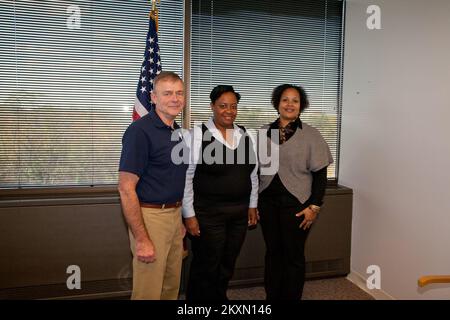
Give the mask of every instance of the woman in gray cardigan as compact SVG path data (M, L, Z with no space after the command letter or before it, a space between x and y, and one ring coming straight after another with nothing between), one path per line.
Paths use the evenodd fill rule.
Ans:
M305 267L304 246L311 226L315 221L324 197L327 180L327 168L333 161L329 147L319 131L300 120L300 113L306 109L309 105L307 94L302 87L286 84L275 87L272 95L272 104L279 114L279 118L271 124L264 126L267 131L267 140L269 152L271 143L278 145L279 155L279 167L277 172L264 175L264 168L273 164L260 164L260 180L258 208L262 230L266 246L265 267L265 281L266 299L271 300L300 300L302 295L305 276Z

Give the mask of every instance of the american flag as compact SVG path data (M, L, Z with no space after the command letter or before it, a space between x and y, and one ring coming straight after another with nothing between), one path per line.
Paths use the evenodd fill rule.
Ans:
M146 41L146 46L142 64L140 78L137 86L136 95L133 112L133 121L134 121L147 114L152 109L153 105L150 94L153 89L153 81L157 74L161 73L161 63L157 31L158 14L157 10L152 10L150 14L149 25Z

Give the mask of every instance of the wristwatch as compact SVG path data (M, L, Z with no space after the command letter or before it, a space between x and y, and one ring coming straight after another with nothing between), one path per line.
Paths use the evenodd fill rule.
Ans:
M321 208L319 207L321 206L314 205L310 205L309 208L317 214L318 213L319 213Z

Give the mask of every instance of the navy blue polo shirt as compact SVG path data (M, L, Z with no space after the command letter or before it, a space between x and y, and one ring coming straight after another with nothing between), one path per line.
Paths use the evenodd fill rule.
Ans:
M162 122L159 116L153 111L131 124L125 132L122 141L122 149L119 170L135 174L140 177L136 189L139 200L143 202L156 204L173 203L182 200L184 192L185 182L185 177L188 164L174 164L171 158L172 149L179 143L183 143L180 138L178 141L171 141L173 129ZM174 129L181 128L174 122Z

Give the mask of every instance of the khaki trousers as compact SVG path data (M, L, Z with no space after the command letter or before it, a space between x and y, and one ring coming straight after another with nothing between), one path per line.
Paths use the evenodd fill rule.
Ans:
M180 283L182 263L183 247L181 229L181 208L157 209L142 207L143 220L148 233L155 247L156 257L156 261L152 263L145 263L138 261L135 255L135 240L130 230L130 245L133 256L133 287L131 300L174 300L178 299Z

